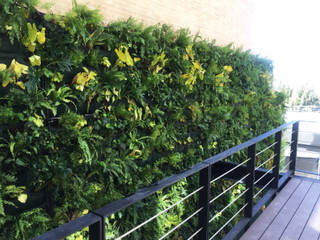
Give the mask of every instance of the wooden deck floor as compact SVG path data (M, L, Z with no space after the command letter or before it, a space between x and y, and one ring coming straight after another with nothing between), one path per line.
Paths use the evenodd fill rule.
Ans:
M277 239L286 240L320 240L320 182L295 177L288 182L288 183L258 218L243 235L240 240L273 240Z

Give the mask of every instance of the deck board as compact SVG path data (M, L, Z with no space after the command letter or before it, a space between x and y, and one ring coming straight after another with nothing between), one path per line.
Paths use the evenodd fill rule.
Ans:
M260 239L262 240L279 239L280 239L281 235L295 213L295 210L299 208L300 205L304 199L310 188L312 184L311 182L303 181L296 190L291 196L290 198L282 208L278 215L273 220L271 224L269 225Z
M264 232L266 228L272 221L279 212L284 204L286 203L289 198L294 192L296 188L300 185L302 181L298 179L292 179L270 204L254 223L251 226L244 234L241 238L241 240L255 240L259 239Z
M303 201L299 208L283 233L280 239L283 240L298 240L304 229L308 220L310 217L315 206L316 205L319 198L320 192L320 184L313 184L310 189L310 190Z
M240 240L268 240L272 239L291 240L320 240L320 181L309 181L302 178L293 178L288 183L258 218L242 236Z
M318 201L314 209L313 208L313 212L308 221L301 236L300 236L299 240L316 240L320 239L320 202L318 198Z

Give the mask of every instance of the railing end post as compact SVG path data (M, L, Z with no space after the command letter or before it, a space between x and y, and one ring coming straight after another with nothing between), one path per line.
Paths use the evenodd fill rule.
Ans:
M89 225L89 240L105 240L105 218L103 216L96 214L98 213L92 212L94 214L100 217L101 217L101 219L95 223L91 225Z
M292 127L291 146L290 160L291 162L289 168L289 170L291 170L294 176L296 165L297 152L298 144L298 139L299 125L299 121L298 121L294 123Z

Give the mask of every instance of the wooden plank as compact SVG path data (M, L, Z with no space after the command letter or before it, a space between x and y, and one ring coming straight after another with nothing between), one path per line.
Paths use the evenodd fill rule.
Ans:
M304 199L312 184L312 183L307 181L303 181L291 196L290 198L282 208L278 215L276 216L272 222L267 228L260 239L263 240L278 239L282 236L281 235L290 221L291 219L294 215L296 210L297 210L301 203Z
M298 179L292 178L288 183L277 196L270 204L265 210L251 226L244 234L241 238L241 240L255 240L259 239L266 229L280 211L283 206L301 183L302 181Z
M301 235L308 220L309 219L316 204L320 195L320 184L316 184L314 183L311 187L305 198L297 211L282 235L281 240L298 240L300 235Z
M319 197L317 203L315 206L313 210L313 212L308 221L299 239L300 240L318 240L320 237L320 200ZM320 185L319 183L315 183L315 184Z

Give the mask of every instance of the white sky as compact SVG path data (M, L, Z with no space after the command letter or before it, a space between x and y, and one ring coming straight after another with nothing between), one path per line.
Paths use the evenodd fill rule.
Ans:
M282 83L296 89L303 86L314 89L320 96L320 4L320 0L255 0L256 9L253 21L253 51L273 60L274 66L275 87Z

